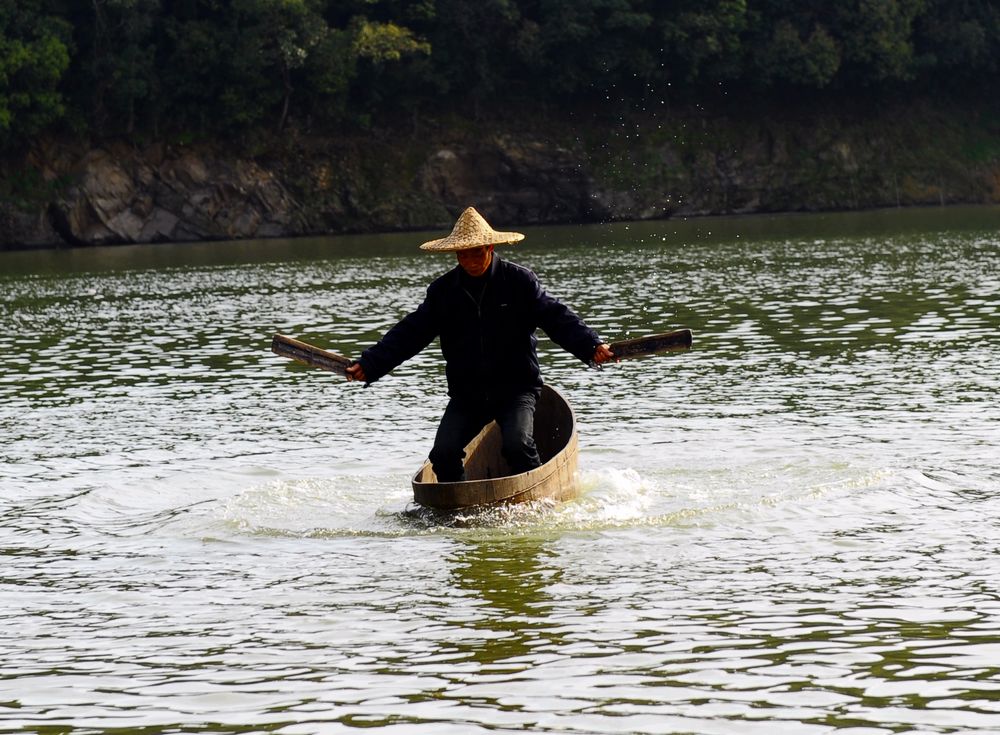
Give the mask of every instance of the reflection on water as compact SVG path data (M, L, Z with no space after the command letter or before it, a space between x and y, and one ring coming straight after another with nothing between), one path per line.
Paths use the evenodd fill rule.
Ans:
M539 645L551 645L547 623L555 602L546 590L562 576L551 567L555 555L547 550L545 542L532 536L503 538L462 538L451 553L452 585L456 594L468 596L475 606L476 614L460 624L471 633L477 632L480 640L471 645L467 642L456 645L456 650L475 662L481 673L509 673L521 663L521 669L530 669Z
M573 403L581 425L581 499L447 518L412 505L408 479L424 458L445 399L439 357L430 349L367 391L270 354L270 334L279 330L354 355L414 305L446 261L417 252L413 236L0 254L0 488L0 731L337 732L356 728L416 732L973 732L1000 730L1000 567L1000 469L998 209L982 208L779 218L743 218L536 230L508 255L533 268L609 340L687 325L696 333L692 352L588 370L542 339L543 370Z

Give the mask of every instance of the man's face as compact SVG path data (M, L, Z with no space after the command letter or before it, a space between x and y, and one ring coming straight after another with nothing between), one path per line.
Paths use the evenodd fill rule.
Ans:
M490 264L493 250L493 245L462 250L455 252L460 265L469 276L476 277L485 273Z

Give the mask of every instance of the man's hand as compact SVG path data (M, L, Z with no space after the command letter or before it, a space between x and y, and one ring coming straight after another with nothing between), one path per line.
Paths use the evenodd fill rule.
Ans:
M601 364L615 359L615 356L607 343L598 344L595 350L594 355L592 359L595 364Z
M355 363L346 368L347 378L348 381L355 381L368 382L361 364L359 363Z

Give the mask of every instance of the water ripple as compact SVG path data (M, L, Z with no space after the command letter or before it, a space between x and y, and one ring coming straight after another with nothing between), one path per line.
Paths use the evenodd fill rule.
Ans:
M439 357L430 349L367 391L286 361L268 352L274 330L355 355L416 304L443 261L413 251L413 236L0 255L0 433L0 643L0 730L333 733L364 728L397 732L862 733L995 731L1000 652L1000 547L998 361L1000 356L996 210L985 210L665 222L536 231L513 253L610 340L689 326L696 334L692 352L587 369L543 337L539 349L546 377L571 399L581 427L581 498L569 503L444 516L412 506L408 479L425 456L446 398Z

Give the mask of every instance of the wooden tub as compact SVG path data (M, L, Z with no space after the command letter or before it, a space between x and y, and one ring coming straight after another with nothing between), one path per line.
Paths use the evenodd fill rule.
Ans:
M566 399L556 390L546 385L542 390L535 410L534 435L542 465L527 472L512 475L500 452L500 432L495 422L491 422L467 445L465 464L466 480L459 482L438 482L429 462L425 462L412 479L414 501L426 507L443 510L455 510L492 505L524 502L546 498L558 501L571 499L577 495L578 439L574 414Z

